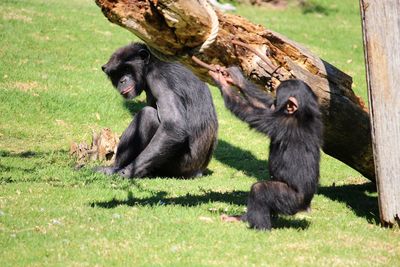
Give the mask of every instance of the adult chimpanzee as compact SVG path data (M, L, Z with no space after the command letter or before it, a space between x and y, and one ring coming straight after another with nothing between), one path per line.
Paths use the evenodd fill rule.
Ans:
M226 107L242 120L246 122L253 128L271 137L269 160L269 171L271 179L265 182L258 182L252 185L247 204L247 213L240 217L223 217L227 221L241 220L249 222L250 227L258 229L271 229L271 215L279 213L289 215L293 215L299 211L306 210L309 206L317 187L319 176L320 147L322 138L322 122L316 95L311 90L309 86L300 80L291 80L283 81L278 87L275 101L269 96L257 91L254 85L245 79L239 69L235 67L225 69L217 66L215 70L209 72L218 85L222 93ZM234 89L231 85L236 86L240 92Z
M102 68L109 78L114 86L125 99L132 99L145 91L147 98L147 106L137 113L131 123L122 135L117 150L115 164L111 167L98 167L97 171L107 174L117 173L124 177L163 176L184 177L200 176L209 163L217 141L217 133L218 125L215 110L208 87L186 68L177 63L165 62L159 60L150 53L146 45L139 43L134 43L117 50Z

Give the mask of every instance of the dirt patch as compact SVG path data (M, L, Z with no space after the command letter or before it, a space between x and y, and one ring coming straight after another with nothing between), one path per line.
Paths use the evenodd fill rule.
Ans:
M63 66L62 64L61 69L67 71L72 71L76 70L75 66L66 64L64 65Z
M39 83L35 81L31 81L29 82L15 82L12 87L13 87L21 91L27 92L28 91L35 89L39 87Z
M36 32L31 34L30 34L33 38L39 41L49 41L50 39L50 37L46 35Z
M3 19L6 20L12 20L21 21L25 23L32 23L32 17L28 16L29 11L24 9L20 10L3 10L1 13Z
M11 82L3 84L6 88L15 89L23 92L28 93L34 96L39 96L39 91L45 91L47 90L47 86L41 84L36 81L32 81L22 82L16 81L18 82Z

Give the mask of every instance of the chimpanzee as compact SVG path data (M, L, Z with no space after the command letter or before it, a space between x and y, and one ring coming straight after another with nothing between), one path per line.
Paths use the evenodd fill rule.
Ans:
M299 211L308 209L318 184L319 174L320 148L322 137L322 123L317 98L308 85L302 81L293 79L284 81L278 86L276 100L256 89L254 85L245 79L238 67L232 67L227 69L217 66L214 71L208 71L219 87L227 108L242 120L248 123L250 127L270 137L269 172L271 177L269 181L259 182L252 185L248 200L246 214L239 217L222 217L227 221L247 221L252 229L271 230L271 215L279 214L293 215ZM237 90L230 85L236 86Z
M137 113L131 123L122 135L117 150L115 164L111 167L98 167L97 171L107 174L112 174L116 173L124 177L142 177L146 176L177 177L189 177L200 176L206 168L216 147L218 124L215 110L210 92L206 84L198 79L193 73L180 64L161 61L153 55L145 44L139 43L133 43L117 50L102 68L110 79L113 85L124 98L131 99L145 91L147 99L147 106Z

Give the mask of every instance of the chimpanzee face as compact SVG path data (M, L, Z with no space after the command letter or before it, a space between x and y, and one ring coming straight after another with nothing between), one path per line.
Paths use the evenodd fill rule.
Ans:
M280 86L277 89L276 106L277 110L281 110L286 115L295 115L296 117L313 116L319 113L318 99L311 89L306 83L297 80L287 80L282 82Z
M274 105L278 109L276 110L280 110L286 115L291 115L295 113L298 110L299 104L295 89L289 90L286 89L289 88L285 86L281 86L277 88L277 94Z
M106 64L102 66L102 69L110 79L113 85L124 98L128 99L132 99L139 95L144 89L145 85L146 66L149 62L150 54L144 45L140 44L132 44L117 50Z
M132 99L139 95L140 95L143 90L143 83L139 77L139 79L135 79L134 75L135 74L130 71L126 70L119 70L117 71L107 74L109 77L113 85L121 95L122 96L127 99Z

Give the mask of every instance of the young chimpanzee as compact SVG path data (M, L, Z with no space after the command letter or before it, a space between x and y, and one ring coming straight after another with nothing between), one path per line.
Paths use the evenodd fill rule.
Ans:
M271 179L265 182L258 182L252 185L247 204L247 213L240 217L223 217L227 221L243 220L248 222L252 228L267 230L271 229L271 215L278 214L293 215L299 211L306 210L309 206L317 187L319 176L320 147L322 138L322 122L316 95L311 90L309 86L300 80L291 80L283 81L278 87L275 101L268 95L262 93L252 84L244 78L240 70L236 66L227 69L217 66L214 71L209 72L219 87L225 102L226 107L238 117L249 124L253 128L271 137L269 160L269 171Z
M132 99L145 91L147 98L147 106L137 113L131 123L122 135L117 150L115 164L111 167L98 167L97 171L107 174L117 173L124 177L163 176L186 177L199 176L206 169L216 145L218 125L216 114L209 89L205 83L201 81L190 71L178 63L164 62L159 60L151 54L147 46L141 43L134 43L117 50L102 68L109 78L114 86L125 99Z

